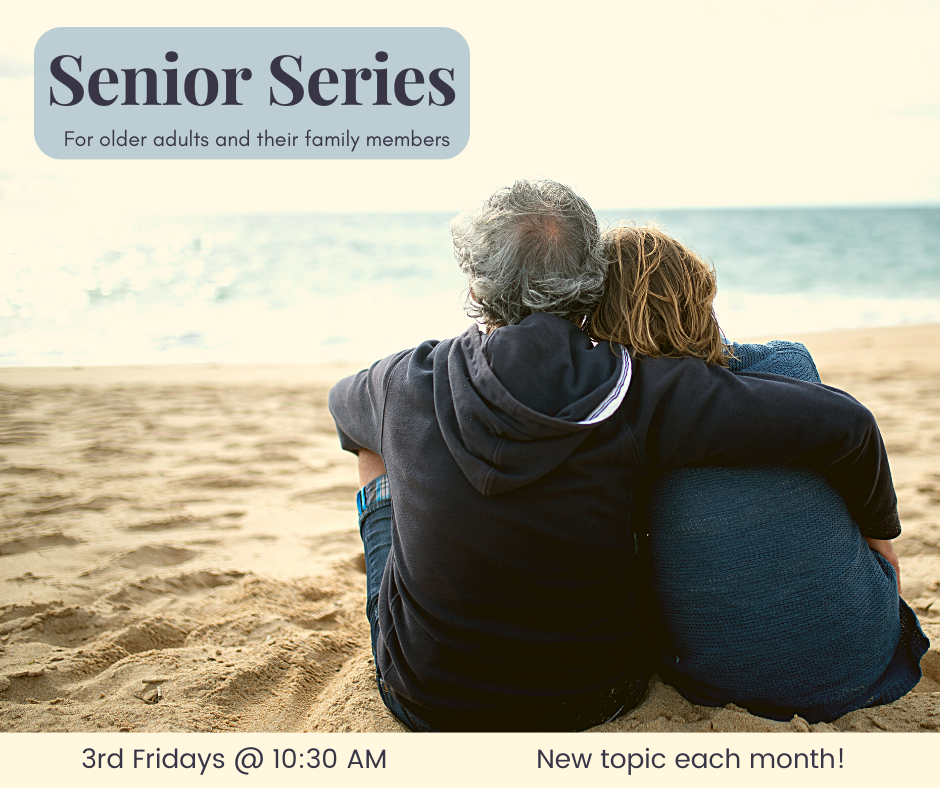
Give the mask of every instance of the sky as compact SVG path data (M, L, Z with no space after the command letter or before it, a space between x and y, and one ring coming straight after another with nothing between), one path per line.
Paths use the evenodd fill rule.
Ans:
M550 7L490 0L456 4L364 0L348 4L279 1L242 8L223 2L53 2L6 10L0 40L0 211L10 217L24 212L40 223L89 214L105 219L127 213L162 214L341 211L450 211L476 204L495 189L521 177L549 177L573 185L598 210L640 207L940 203L940 46L940 2L832 2L583 2ZM46 158L32 139L32 61L34 44L46 29L69 26L364 26L449 26L462 34L470 46L471 134L467 148L453 159L426 161L65 161Z

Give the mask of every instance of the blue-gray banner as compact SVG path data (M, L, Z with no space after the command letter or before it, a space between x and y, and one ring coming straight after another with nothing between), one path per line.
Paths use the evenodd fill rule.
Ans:
M469 47L461 35L450 28L55 28L42 35L35 48L34 135L42 152L61 159L447 159L459 154L469 140Z

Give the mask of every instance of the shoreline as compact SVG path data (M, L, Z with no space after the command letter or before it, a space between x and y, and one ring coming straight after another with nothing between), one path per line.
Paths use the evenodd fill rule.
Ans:
M325 362L257 363L204 362L155 364L77 364L26 366L14 365L0 365L0 385L42 385L53 382L57 375L62 374L64 383L69 373L82 373L75 382L85 383L156 382L168 379L210 381L231 378L235 381L254 382L260 374L272 375L273 380L319 383L329 383L368 366L377 359L330 361ZM935 348L936 337L940 335L940 321L902 325L798 332L791 334L760 333L731 338L742 343L759 343L783 339L800 342L808 346L814 357L820 355L821 363L834 362L840 349L853 352L865 348L884 349L893 347L906 358Z
M52 363L0 363L0 381L8 378L13 371L63 371L112 370L109 378L118 380L117 370L163 369L175 377L184 376L195 370L257 368L284 378L303 379L300 369L313 379L328 378L330 368L341 374L343 370L364 368L378 359L429 340L458 335L473 324L454 300L435 304L432 314L424 314L419 324L388 322L380 318L345 337L343 343L311 345L304 339L296 339L308 329L296 315L288 319L284 313L246 315L242 323L260 320L281 321L264 337L255 334L247 340L234 325L227 342L213 351L194 351L196 355L145 351L142 355L132 356L122 353L107 361L87 359L57 360ZM723 328L730 339L741 342L765 341L769 339L793 339L826 345L881 333L915 336L940 322L940 299L929 301L932 307L923 309L922 322L900 322L851 328L838 328L840 320L823 305L813 304L798 295L781 297L755 296L750 312L758 315L743 319L746 330L740 328L741 316L734 308L717 312ZM328 322L338 320L355 305L332 299ZM426 313L429 307L418 299L413 299L403 308L407 311ZM805 327L799 331L778 331L772 326L793 322ZM141 379L143 372L130 372L132 378ZM288 337L293 344L283 344L282 337ZM102 340L88 337L93 344ZM10 352L8 360L17 354Z

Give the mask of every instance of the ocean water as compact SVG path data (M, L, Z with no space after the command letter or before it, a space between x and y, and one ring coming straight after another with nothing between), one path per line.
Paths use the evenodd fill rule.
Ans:
M456 335L470 323L463 311L464 282L452 255L447 213L398 214L145 217L132 220L80 220L48 226L42 218L26 213L6 223L0 272L0 365L68 365L214 362L227 363L303 363L346 360L367 361L432 338ZM653 220L711 261L719 274L718 319L728 337L777 336L838 328L893 325L940 320L940 207L869 208L648 210L600 213L604 226L621 219Z

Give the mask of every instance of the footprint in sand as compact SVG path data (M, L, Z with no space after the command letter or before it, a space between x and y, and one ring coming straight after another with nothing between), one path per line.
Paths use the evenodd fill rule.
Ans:
M106 511L116 504L130 501L131 499L119 496L99 496L84 502L63 504L56 506L33 510L26 512L26 516L44 516L61 514L73 512L102 512Z
M348 505L352 505L359 488L353 485L340 485L322 490L313 490L305 492L297 493L291 496L291 500L299 501L307 503L322 503L327 502Z
M82 457L85 461L92 462L99 462L111 460L129 461L148 459L154 455L150 452L143 452L131 450L112 444L100 442L94 442L85 448L82 453Z
M22 575L12 578L8 578L7 582L22 583L28 583L51 579L51 576L36 575L31 572L27 572Z
M311 552L321 558L335 557L340 558L347 556L351 553L362 550L362 544L357 531L350 530L335 531L315 536L305 540L306 545Z
M45 506L60 503L74 497L70 495L63 495L53 494L51 495L43 495L27 499L29 503Z
M77 545L80 541L64 535L60 532L51 533L14 539L0 543L0 556L10 556L55 547Z
M109 572L118 567L126 569L135 569L145 566L168 566L180 564L197 557L201 552L170 545L145 545L133 550L117 554L92 569L79 573L81 577L95 576Z
M236 571L205 570L165 577L151 576L135 581L125 583L118 589L109 593L105 598L110 602L118 604L144 605L158 598L179 597L187 597L221 587L233 585L245 577L245 573Z
M84 645L92 640L108 626L108 621L97 613L82 607L65 605L59 602L54 602L46 605L38 606L11 606L4 618L8 618L0 628L9 643L19 643L40 642L55 646L70 648Z
M151 531L160 531L192 527L211 522L212 518L208 517L197 517L189 514L169 517L164 519L149 521L127 525L124 529L132 532Z
M20 466L11 466L0 468L0 474L11 475L27 475L32 476L39 475L57 478L63 478L65 474L49 469L40 467Z
M243 476L239 477L217 474L202 474L185 478L179 481L183 484L197 486L210 489L236 489L253 487L265 484L270 482L268 482Z

